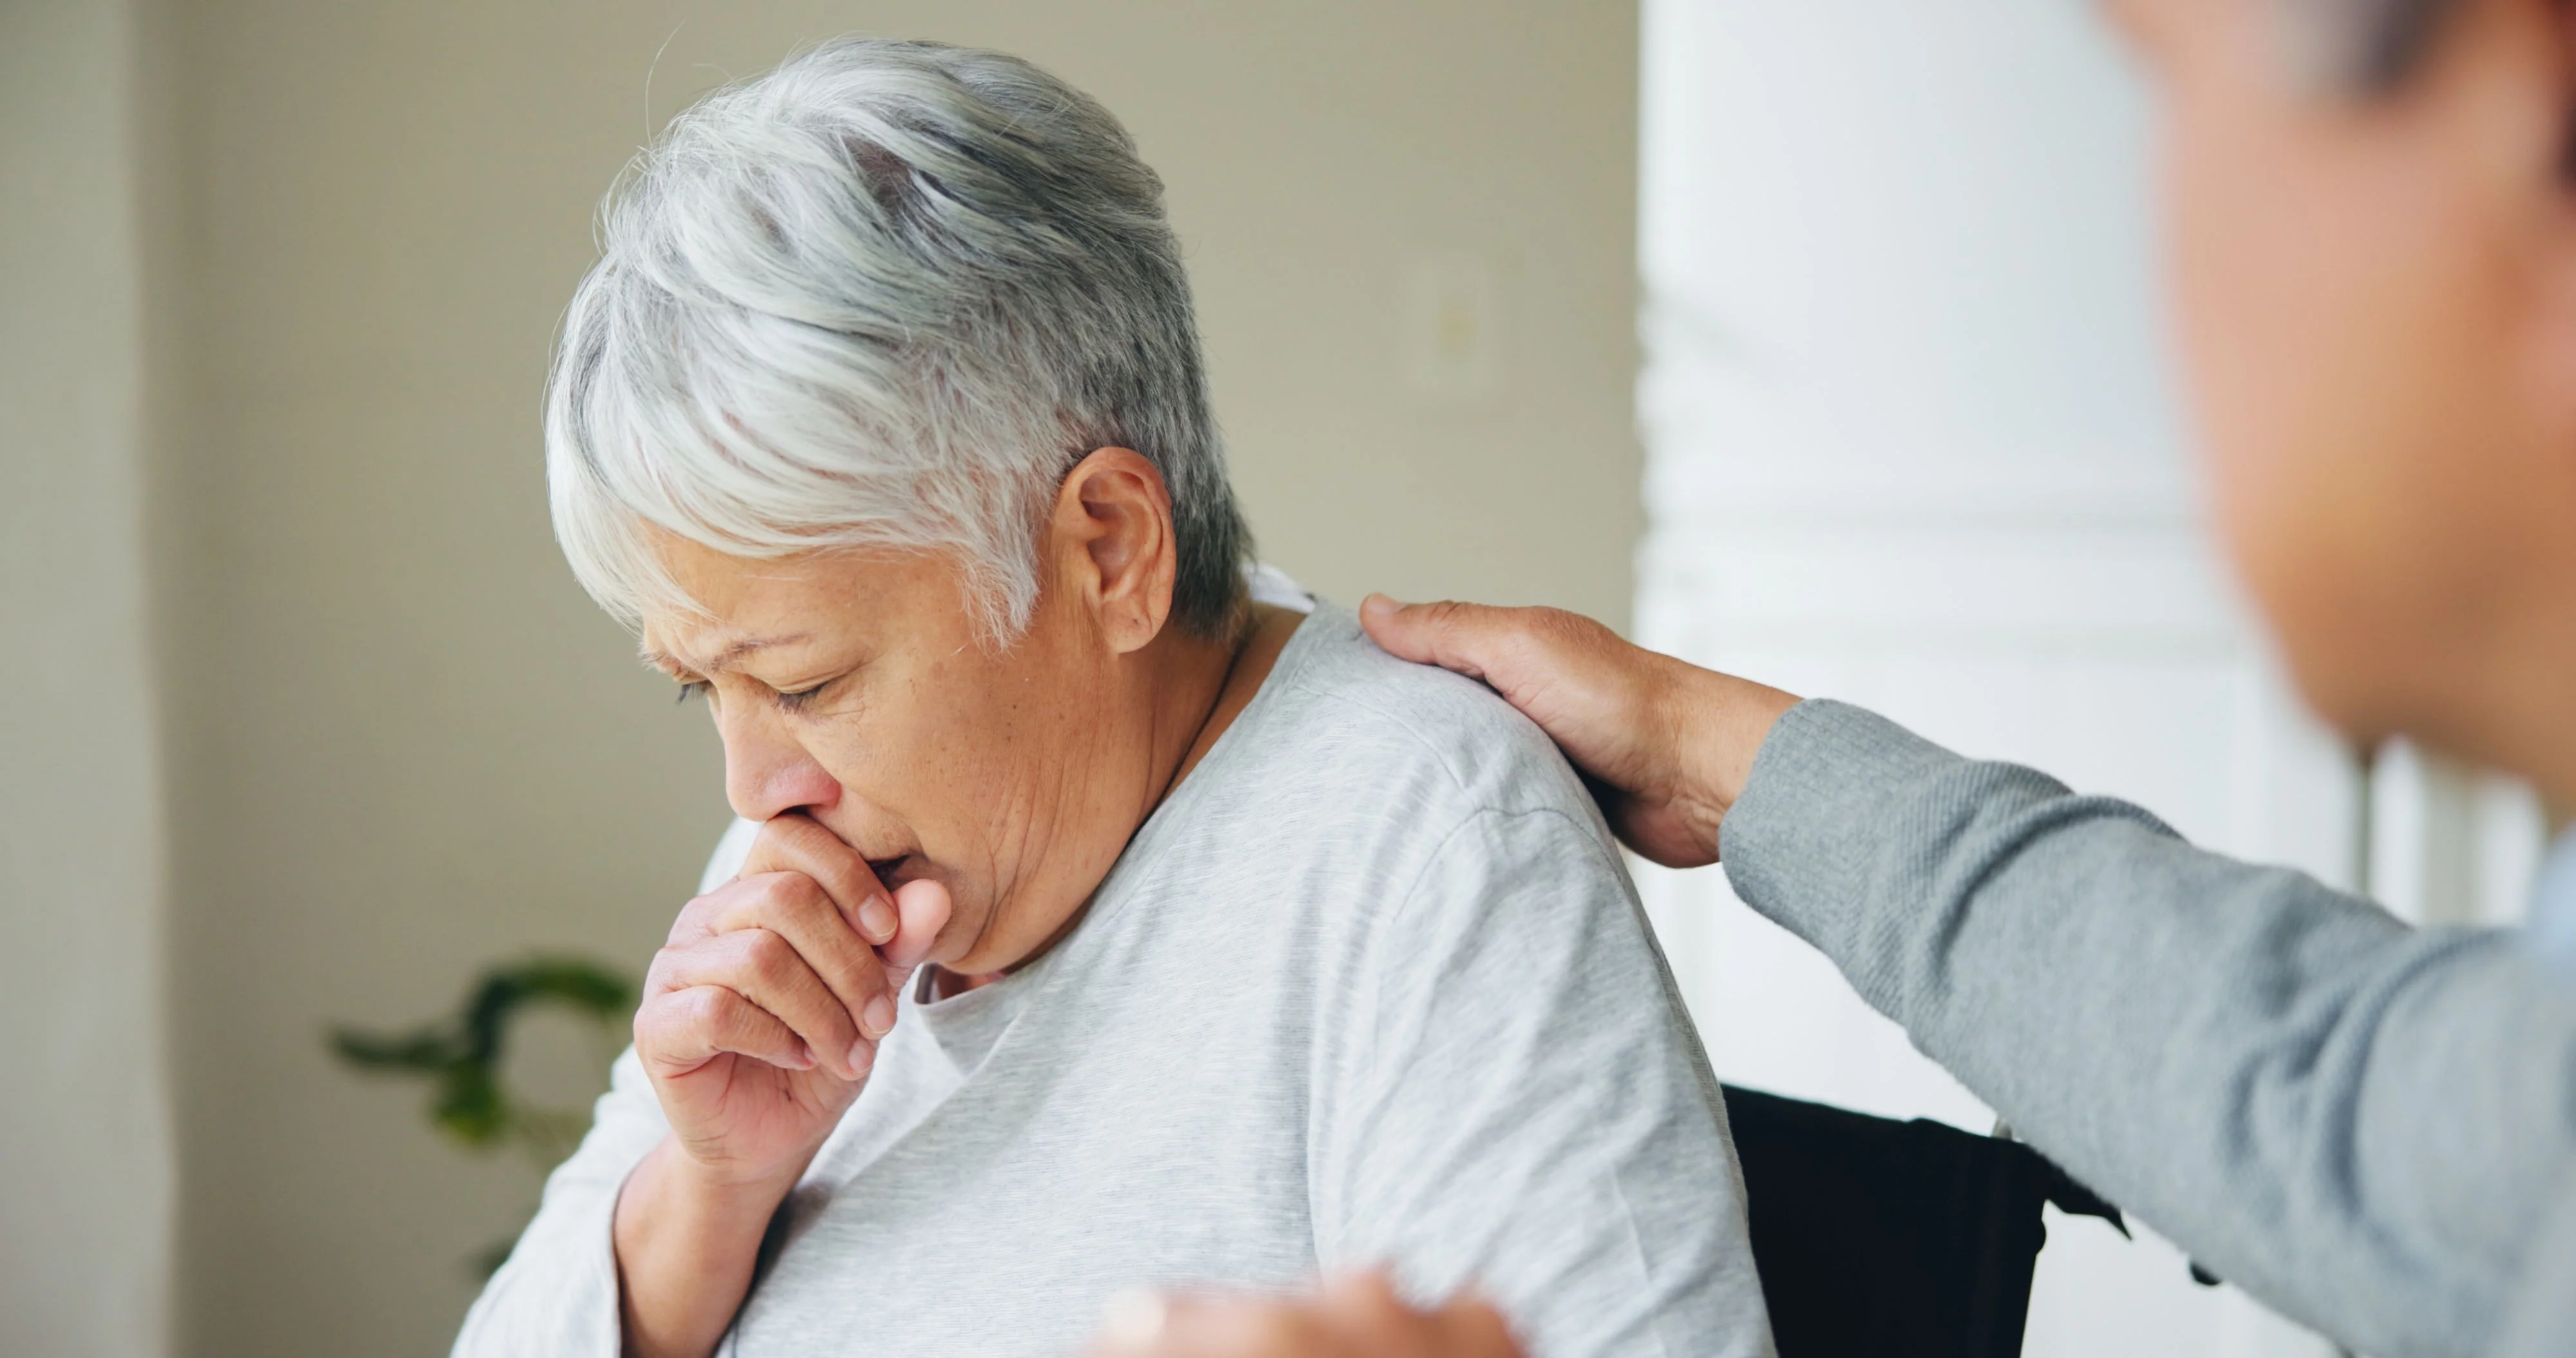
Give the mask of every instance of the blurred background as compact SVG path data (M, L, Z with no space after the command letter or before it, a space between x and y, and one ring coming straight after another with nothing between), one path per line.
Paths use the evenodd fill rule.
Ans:
M472 1257L533 1205L534 1162L461 1150L427 1122L423 1085L351 1071L324 1040L338 1023L392 1031L440 1016L488 964L570 953L639 973L725 822L713 736L571 583L546 526L536 415L550 336L592 249L592 209L621 164L676 108L817 38L855 30L1004 47L1060 72L1123 116L1164 178L1195 281L1235 474L1267 558L1328 595L1466 596L1577 607L1687 657L1875 705L1941 739L2140 800L2203 842L2371 887L2420 920L2512 919L2541 834L2527 795L2409 755L2341 751L2295 713L2206 547L2157 326L2146 109L2088 6L2065 0L1314 0L1286 6L1159 0L440 0L0 0L0 628L15 674L0 741L0 1351L15 1355L423 1356L442 1353L477 1284ZM1707 873L1640 875L1722 1075L1789 1093L1986 1130L1992 1117ZM2327 1350L2230 1290L2194 1287L2170 1249L2058 1221L2033 1300L2031 1353L2294 1355ZM576 1109L596 1089L614 1032L538 1019L504 1073L537 1102Z

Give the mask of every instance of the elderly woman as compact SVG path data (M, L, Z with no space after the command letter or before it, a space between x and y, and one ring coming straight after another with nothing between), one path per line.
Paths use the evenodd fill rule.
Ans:
M571 306L549 403L548 460L556 528L579 578L716 721L740 828L670 933L594 1127L465 1324L458 1354L1064 1354L1124 1287L1295 1284L1325 1269L1380 1266L1418 1299L1479 1287L1541 1355L1759 1355L1770 1347L1717 1093L1597 812L1543 735L1478 685L1383 656L1340 608L1300 610L1247 597L1246 541L1210 416L1188 291L1154 176L1099 105L1015 58L923 44L843 40L703 102L639 160L606 212L605 253Z

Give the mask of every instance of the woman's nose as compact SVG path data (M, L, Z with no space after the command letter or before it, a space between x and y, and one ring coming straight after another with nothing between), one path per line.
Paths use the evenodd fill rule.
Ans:
M841 786L800 744L789 738L772 723L753 719L719 722L726 758L726 791L734 813L747 820L764 821L797 809L828 810L839 802Z

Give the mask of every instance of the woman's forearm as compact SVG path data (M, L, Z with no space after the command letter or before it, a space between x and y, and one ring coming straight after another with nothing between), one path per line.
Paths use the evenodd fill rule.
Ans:
M760 1244L773 1214L796 1179L752 1184L720 1182L691 1160L673 1139L664 1139L629 1176L617 1202L612 1231L620 1288L623 1352L631 1358L705 1358L713 1352L749 1290Z

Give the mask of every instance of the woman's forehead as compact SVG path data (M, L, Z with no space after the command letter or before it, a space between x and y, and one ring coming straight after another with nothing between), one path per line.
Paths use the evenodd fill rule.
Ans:
M720 672L760 652L807 640L822 620L801 584L801 563L790 560L758 561L729 556L693 542L673 539L657 544L657 554L682 597L666 609L646 609L640 647L647 663L705 674Z
M763 652L849 641L856 633L936 627L933 615L951 613L957 589L955 564L934 553L834 552L761 559L730 556L696 543L674 542L660 549L670 577L692 606L668 611L647 609L642 630L642 654L649 664L710 675L746 663Z
M808 631L779 636L726 636L721 628L706 637L687 632L674 636L659 634L648 625L640 652L646 663L662 669L678 669L700 674L722 673L763 651L788 648L810 643L814 636Z

